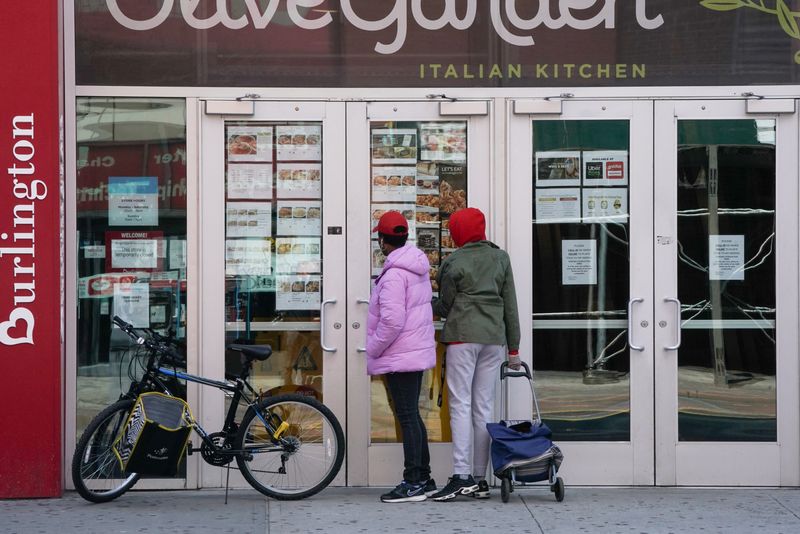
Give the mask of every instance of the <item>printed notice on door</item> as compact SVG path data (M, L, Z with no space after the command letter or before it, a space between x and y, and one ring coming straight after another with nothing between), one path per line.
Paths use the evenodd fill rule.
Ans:
M562 285L597 285L597 267L596 240L562 240Z
M576 151L554 151L550 152L536 152L535 183L536 187L581 186L581 178L580 152Z
M585 186L624 186L628 185L628 151L585 151L583 154L583 180Z
M745 280L744 261L744 235L709 235L709 280Z
M535 223L539 224L580 222L581 214L581 192L580 188L536 188L535 193Z
M158 185L156 177L109 177L108 192L108 210L109 226L158 226Z
M149 328L150 324L149 297L149 283L119 283L114 285L113 295L114 297L114 315L118 316L136 328Z

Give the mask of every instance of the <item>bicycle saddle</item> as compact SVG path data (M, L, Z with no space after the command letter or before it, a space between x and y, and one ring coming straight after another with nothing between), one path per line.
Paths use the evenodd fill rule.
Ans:
M270 345L248 345L232 344L227 346L227 349L240 353L249 361L257 360L259 361L263 361L269 358L272 354L272 350Z

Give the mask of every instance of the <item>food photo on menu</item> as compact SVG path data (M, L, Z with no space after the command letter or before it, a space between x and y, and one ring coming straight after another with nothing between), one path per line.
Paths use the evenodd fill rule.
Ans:
M372 168L372 200L380 202L393 202L413 201L416 193L416 166L395 167L381 166Z
M246 126L234 127L232 126L227 128L227 162L272 161L273 135L273 131L272 127L260 126Z
M294 164L278 163L276 172L277 178L277 196L281 198L321 198L321 164L317 163L298 163Z
M386 257L382 252L379 245L377 240L371 240L371 272L372 276L377 276L381 274L385 261Z
M283 236L312 236L321 234L321 202L310 200L296 200L292 201L277 201L277 234Z
M417 129L373 129L371 138L372 160L372 164L407 164L412 165L417 163Z
M423 123L420 129L421 143L421 160L449 161L466 161L467 139L466 123L461 122L455 123L437 122L435 123Z
M278 237L276 240L276 272L281 273L293 273L312 274L321 272L321 251L320 238L316 237Z
M226 235L229 237L267 237L271 236L271 222L272 204L268 202L228 202L226 205Z
M321 160L321 126L317 125L294 125L290 126L276 126L277 148L277 157L279 161L302 160L317 161Z
M231 276L254 276L256 275L267 276L271 274L271 239L226 239L226 256L225 254L226 265L225 274Z
M321 277L317 275L292 275L288 276L276 276L276 310L318 310L320 305L321 285Z
M448 164L441 164L439 167L439 208L442 213L447 214L451 214L460 209L467 208L466 182L466 167L462 165Z

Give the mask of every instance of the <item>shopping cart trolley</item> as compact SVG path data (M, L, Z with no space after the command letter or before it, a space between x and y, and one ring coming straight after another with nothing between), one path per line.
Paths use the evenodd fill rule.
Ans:
M563 479L556 475L564 457L561 451L551 440L551 431L542 421L530 369L526 363L522 362L523 371L508 370L508 362L503 362L500 371L501 383L505 386L506 377L526 377L531 387L535 417L531 420L502 420L497 423L487 423L487 429L492 439L491 448L491 455L494 474L501 479L501 499L507 503L515 485L519 485L548 480L551 492L555 493L556 500L560 502L564 500L565 489Z

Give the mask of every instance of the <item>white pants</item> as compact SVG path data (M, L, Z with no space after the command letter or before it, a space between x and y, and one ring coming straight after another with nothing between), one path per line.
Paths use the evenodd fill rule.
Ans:
M505 357L505 347L500 345L488 345L472 343L448 345L446 359L446 375L453 448L453 474L485 477L489 456L490 438L485 424L493 421L495 387L499 377L499 368Z

